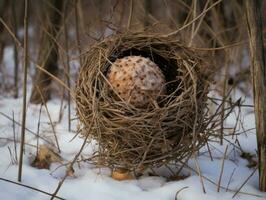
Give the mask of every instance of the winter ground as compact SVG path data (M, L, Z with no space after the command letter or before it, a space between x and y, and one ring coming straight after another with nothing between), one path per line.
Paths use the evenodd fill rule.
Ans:
M252 107L246 106L241 108L240 120L235 129L238 135L233 136L227 136L222 147L217 140L209 143L213 160L212 160L206 147L202 148L197 159L202 176L203 184L207 193L203 192L201 180L197 173L196 161L193 157L188 161L188 165L181 172L186 178L182 180L170 181L164 177L171 176L171 171L165 168L158 169L160 176L154 176L144 175L137 180L115 181L110 176L110 170L105 168L98 168L86 162L82 162L74 165L75 172L73 177L67 178L56 196L71 200L86 200L90 199L105 200L122 200L126 199L131 200L145 200L149 199L156 200L174 200L177 192L180 191L175 199L182 200L204 200L231 199L235 195L234 199L239 200L245 200L266 199L266 193L259 192L258 187L258 172L254 166L247 166L251 164L247 159L241 157L242 152L256 154L256 139L254 127L255 125L254 116ZM36 153L37 142L40 144L50 142L54 144L55 140L47 112L43 106L40 121L39 135L43 137L46 141L42 139L37 140L36 136L38 127L40 105L27 104L26 137L26 142L24 159L23 164L22 183L49 193L54 192L60 180L64 176L66 169L64 163L68 163L72 160L79 150L83 142L83 138L77 137L73 138L76 133L68 131L67 102L63 102L63 115L62 120L58 122L60 114L61 99L53 99L47 103L48 110L52 120L55 125L55 129L61 151L60 155L63 159L62 163L53 163L50 169L39 169L35 168L30 165ZM50 199L50 196L37 191L7 182L1 179L8 179L16 182L18 173L17 156L19 155L20 127L22 112L22 98L14 99L1 93L0 101L0 200L43 200ZM236 119L238 115L238 109L227 118L225 125L227 134L234 130ZM97 147L94 141L87 144L81 155L85 157L91 156ZM232 100L237 99L241 96L243 104L249 105L252 104L251 97L246 97L240 92L232 93ZM217 192L217 185L221 172L226 146L229 146L224 161L220 192ZM78 121L73 120L71 129L75 130ZM75 118L73 105L71 112ZM29 89L31 86L31 81L29 81ZM18 124L13 122L13 118ZM236 196L235 194L240 189ZM251 174L253 175L248 179Z

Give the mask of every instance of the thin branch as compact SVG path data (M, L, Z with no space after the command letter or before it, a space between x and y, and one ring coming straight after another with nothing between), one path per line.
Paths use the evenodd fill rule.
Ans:
M42 102L43 103L47 113L49 121L51 125L53 134L54 134L55 139L57 148L59 153L61 152L58 140L54 126L49 112L47 105L43 96L39 87L37 85L36 88L40 95Z
M205 10L203 10L201 14L200 14L195 18L188 23L177 30L168 34L164 35L164 37L167 37L172 36L176 34L182 30L186 28L192 24L199 19L200 19L201 15L202 16L211 9L223 1L221 0L219 0L217 1Z
M133 10L133 0L130 0L130 11L127 25L127 26L128 31L131 25Z
M24 67L23 65L24 69L23 92L23 102L22 119L21 136L20 155L19 159L18 176L18 181L21 182L22 172L23 156L24 150L25 136L25 132L26 114L26 104L27 98L26 100L27 94L27 77L28 59L28 0L24 0L25 4L24 23Z
M222 165L219 178L218 182L217 191L218 192L220 192L220 189L222 177L224 169L224 163L226 156L228 148L228 144L226 147L222 161Z
M51 196L53 195L49 193L44 191L37 188L35 188L31 186L26 185L21 183L16 183L18 182L13 181L3 178L0 177L0 180L14 184L28 188L32 190L37 191L44 194ZM61 200L65 200L65 199L58 196L56 196L54 197Z
M254 170L247 178L235 193L232 197L233 198L238 194L243 187L254 174L257 170L258 168L257 166Z

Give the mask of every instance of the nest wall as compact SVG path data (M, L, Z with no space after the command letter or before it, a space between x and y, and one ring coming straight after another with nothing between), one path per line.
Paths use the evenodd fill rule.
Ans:
M96 140L98 143L99 147L94 160L97 164L107 166L112 168L117 167L126 168L132 170L138 170L148 167L159 166L172 162L177 162L190 155L204 145L208 138L207 123L206 105L208 89L208 74L206 71L208 65L204 59L196 52L180 43L176 38L144 33L130 33L111 36L91 47L83 56L83 63L80 69L75 90L76 98L77 114L81 124L81 131L83 135ZM134 55L148 57L159 66L165 76L167 93L156 105L145 108L137 108L120 99L115 98L110 91L111 86L106 77L106 73L111 65L115 60L130 55Z

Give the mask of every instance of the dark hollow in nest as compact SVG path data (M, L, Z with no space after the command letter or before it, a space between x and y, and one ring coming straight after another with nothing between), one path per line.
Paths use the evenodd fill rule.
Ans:
M76 94L77 114L82 126L81 131L83 135L95 140L99 143L99 148L95 155L95 162L102 166L126 168L132 170L139 170L149 167L159 166L172 162L177 162L187 157L204 145L207 140L209 133L207 129L208 124L206 104L208 89L208 75L206 72L208 65L196 52L183 45L173 37L165 37L158 35L142 33L128 33L126 34L111 36L92 47L84 55L84 61L77 80L75 94ZM148 57L159 66L165 76L166 80L167 95L157 107L137 108L129 104L122 100L118 100L110 94L110 86L106 76L108 69L116 59L124 57L129 55L134 55Z

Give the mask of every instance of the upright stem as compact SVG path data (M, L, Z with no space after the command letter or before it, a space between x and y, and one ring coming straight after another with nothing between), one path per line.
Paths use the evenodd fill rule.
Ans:
M250 64L252 75L253 88L254 100L255 113L256 125L257 145L258 151L258 158L259 182L259 186L261 191L266 191L266 65L264 54L263 38L262 34L261 7L261 0L245 0L246 8L247 26L249 37L250 60Z
M14 94L14 98L17 98L18 96L18 63L19 65L18 60L18 50L17 45L15 40L14 42L14 47L13 45L14 51L14 87L15 91ZM12 3L12 13L14 33L14 34L17 39L17 18L15 6L16 6L15 3L16 3L15 0L13 0Z
M80 64L81 65L82 65L81 50L80 38L79 25L79 16L78 7L80 2L78 1L80 0L75 0L75 21L76 41L78 49Z
M64 9L63 25L64 29L65 44L66 58L66 64L67 68L65 73L66 75L67 85L70 89L71 88L70 81L70 72L69 55L69 48L68 39L69 41L68 34L68 29L66 20L67 16L67 2L65 2ZM71 111L70 102L71 104L70 98L71 100L70 90L68 90L67 93L68 111L68 131L71 131ZM77 35L77 39L79 42L79 38ZM80 51L79 53L81 53ZM75 6L76 8L76 5ZM77 24L76 25L77 27ZM81 63L81 60L80 61Z
M22 172L23 155L24 151L25 133L26 114L26 106L27 88L27 76L28 58L28 0L24 0L25 5L24 18L24 54L23 71L24 75L23 84L23 102L22 121L21 136L20 153L19 162L18 177L18 181L21 182Z

